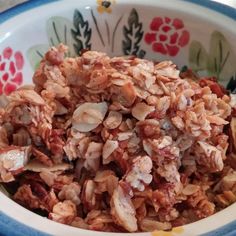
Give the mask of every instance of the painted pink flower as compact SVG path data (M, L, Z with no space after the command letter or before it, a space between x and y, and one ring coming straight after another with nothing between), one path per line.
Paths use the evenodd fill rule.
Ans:
M24 61L22 53L18 51L14 52L13 52L12 48L8 47L6 48L5 48L0 56L0 96L1 94L5 94L7 95L18 88L22 83L23 81L22 68L23 70Z
M145 35L145 41L146 43L151 45L154 52L157 52L165 55L176 56L180 49L180 48L185 46L189 43L190 35L188 31L184 29L184 25L183 21L177 18L173 19L172 19L168 17L155 17L152 21L150 25L150 29L152 31L147 33Z

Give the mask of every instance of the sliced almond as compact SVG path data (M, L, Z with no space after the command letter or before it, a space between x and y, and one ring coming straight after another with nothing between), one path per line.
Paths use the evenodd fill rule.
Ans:
M118 184L118 188L114 190L111 200L111 213L116 223L120 225L130 232L134 232L137 231L137 220L135 216L136 212L132 202L129 195L124 192L123 188L119 185Z
M103 123L106 128L110 129L114 129L116 128L121 124L122 120L122 114L120 112L114 111L110 111L108 116L104 122Z
M107 103L105 102L101 102L103 103L84 103L81 105L74 111L72 119L72 124L73 128L81 132L88 132L94 129L100 124L101 124L105 116L108 109Z
M143 148L146 153L150 156L152 156L152 151L153 153L152 149L152 147L151 144L147 141L149 140L143 140Z
M107 159L119 146L118 141L112 140L107 140L103 147L102 155L103 157L103 164L107 164Z
M43 164L37 160L33 160L29 162L24 168L26 170L32 171L35 172L40 172L44 171L45 168L46 170L51 172L62 171L68 170L73 168L73 166L69 164L65 163L58 164L54 164L54 165L50 167Z
M15 171L24 167L28 161L30 156L31 148L30 146L24 147L13 147L15 146L1 150L0 153L0 162L2 162L3 167L9 171Z
M155 110L155 107L154 106L150 106L145 103L141 102L142 103L138 103L132 108L132 112L133 118L134 116L137 120L141 121L144 120L147 116L149 114Z
M23 99L32 104L39 105L45 105L45 102L41 96L33 90L18 90L14 92L10 95L10 99L13 100L19 100L19 98Z
M159 76L164 76L168 78L177 79L179 78L179 75L180 71L176 69L174 64L170 61L165 61L158 63L155 67L156 71L154 72Z
M133 136L133 132L132 131L129 131L125 132L121 132L117 134L118 138L118 141L123 141L128 139L131 138L132 134Z
M191 195L195 193L200 190L200 186L191 184L188 184L182 191L183 194L186 195Z
M229 123L229 122L218 116L214 115L208 115L207 118L208 121L213 124L220 125L225 125Z
M235 149L236 147L236 118L234 117L232 117L230 124L231 131L233 139L233 143Z

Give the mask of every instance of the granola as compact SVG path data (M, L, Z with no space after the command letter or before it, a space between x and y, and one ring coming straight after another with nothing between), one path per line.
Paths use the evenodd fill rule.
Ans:
M64 57L67 49L63 44L50 49L45 55L33 77L34 86L25 86L7 96L0 97L0 180L7 189L16 186L11 191L14 200L32 211L43 212L49 219L76 227L93 230L116 232L134 232L160 230L166 230L207 217L228 206L236 201L236 140L235 95L230 95L212 78L201 78L197 80L195 75L181 73L170 60L157 63L132 56L110 58L104 53L93 51L86 51L80 57L72 58Z

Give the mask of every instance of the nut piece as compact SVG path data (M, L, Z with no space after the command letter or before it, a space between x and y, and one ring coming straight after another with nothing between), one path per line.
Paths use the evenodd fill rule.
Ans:
M74 167L70 164L66 163L54 164L54 165L50 167L46 165L43 164L37 160L33 159L35 160L31 160L24 168L24 170L27 170L35 172L41 172L46 169L46 170L51 172L62 171L68 170L73 168Z
M118 184L118 178L113 171L109 170L102 170L97 172L95 177L94 180L96 182L97 186L96 192L99 193L108 192L110 196L111 195L112 195L115 189L117 188Z
M39 175L42 180L50 187L52 187L54 183L56 178L57 178L57 175L54 173L45 168L45 169L42 170Z
M133 161L133 165L131 171L129 172L128 173L125 179L125 181L129 183L132 187L137 189L140 191L144 191L145 187L146 184L150 184L152 180L152 175L150 174L152 167L152 161L150 157L148 156L137 156Z
M207 143L202 141L198 141L198 146L196 149L196 159L199 164L204 166L208 168L211 172L215 172L220 171L223 169L224 165L221 151L219 150L215 147Z
M232 134L234 148L236 149L236 117L232 117L230 124L230 126Z
M112 140L107 140L103 147L102 155L103 159L103 164L108 164L110 161L109 162L108 158L119 146L119 145L118 141Z
M9 182L14 181L14 175L18 174L23 171L24 171L24 166L25 166L29 159L31 148L30 146L22 147L17 147L11 146L9 147L1 150L0 153L0 182Z
M81 199L86 209L87 208L89 210L95 209L94 208L96 204L96 197L95 193L96 183L92 180L86 180L83 187L82 198L83 199Z
M124 190L121 186L122 185L118 185L117 189L115 189L111 199L111 213L116 223L120 225L130 232L134 232L137 231L137 220L135 216L136 212L130 197Z
M175 68L176 66L170 61L164 61L159 63L155 66L156 72L156 74L159 76L164 76L168 78L177 79L179 78L179 75L180 71Z
M30 103L30 104L39 105L45 105L45 102L41 96L33 90L29 89L31 90L18 90L14 92L10 95L10 100L13 101L17 101L19 102L21 100L25 102L26 101Z
M99 168L100 160L100 156L101 158L103 145L102 143L90 142L86 152L84 156L85 160L84 167L88 170L97 171Z
M182 190L182 193L185 195L191 195L199 191L200 190L200 186L199 185L189 184Z
M141 102L142 103L138 103L132 108L132 112L133 118L134 116L137 120L142 121L146 118L148 114L149 114L155 110L155 107L154 106L150 106L145 103Z
M71 200L75 205L79 205L81 201L80 200L79 195L81 191L81 188L79 184L75 182L72 183L68 185L64 185L62 189L59 193L58 196L60 200Z
M144 218L140 223L140 229L141 227L142 231L149 232L157 230L170 230L172 226L171 225L169 222L162 222L158 221L155 219L149 218L151 219L147 218Z
M88 132L94 129L100 124L102 123L107 111L108 107L106 102L101 102L103 103L84 103L77 108L74 112L72 118L72 124L73 128L81 132Z
M53 212L49 214L49 218L53 220L54 221L65 224L71 224L71 223L74 219L76 216L76 206L73 202L69 200L65 200L64 202L60 202L53 206Z
M116 128L121 124L122 120L122 114L116 111L110 111L108 116L104 122L103 121L104 126L108 129L114 129Z

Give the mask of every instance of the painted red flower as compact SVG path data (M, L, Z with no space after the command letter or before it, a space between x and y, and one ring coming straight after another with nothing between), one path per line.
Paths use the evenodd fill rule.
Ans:
M18 51L14 52L13 52L12 48L8 47L6 48L5 48L0 56L0 96L1 94L5 94L7 95L18 88L22 83L23 81L22 68L23 70L24 61L22 53Z
M146 33L145 36L145 41L146 43L151 45L153 50L153 51L158 52L165 55L176 56L180 49L180 48L185 46L189 43L190 35L188 31L184 29L184 25L183 21L177 18L173 19L172 19L168 17L155 17L152 21L150 25L150 28L151 32Z

